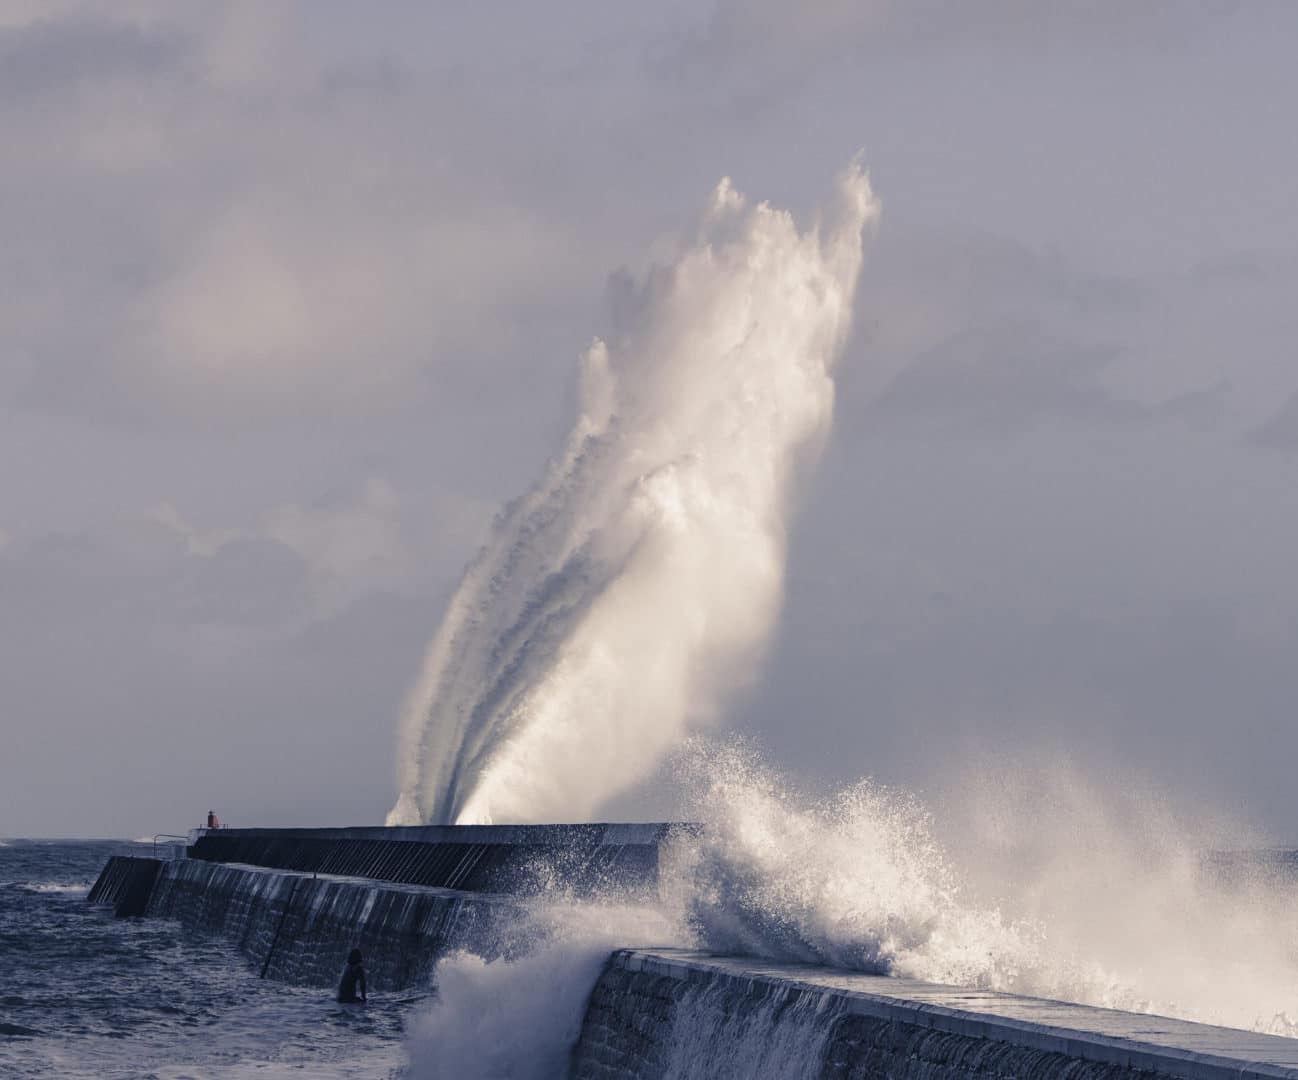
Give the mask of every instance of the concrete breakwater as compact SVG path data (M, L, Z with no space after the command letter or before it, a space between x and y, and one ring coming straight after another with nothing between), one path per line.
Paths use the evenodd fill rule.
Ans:
M113 856L108 861L89 893L87 898L90 903L111 906L119 917L139 916L145 914L162 861L156 858Z
M400 990L428 977L438 956L454 948L467 948L487 958L499 954L503 930L519 921L519 904L507 897L363 880L352 880L220 864L193 859L159 860L117 856L110 860L88 898L93 903L113 904L118 914L177 919L188 928L217 935L233 943L265 976L304 985L330 985L337 979L351 947L362 948L373 988L380 991ZM148 881L148 897L140 904L139 885Z
M1298 1041L1136 1014L809 966L654 948L613 953L590 993L568 1075L574 1080L680 1080L771 1076L842 1080L881 1076L935 1080L1059 1076L1079 1080L1298 1078ZM194 931L218 935L237 946L264 977L323 987L334 983L352 946L364 950L373 990L394 991L429 979L439 958L454 949L508 959L541 943L528 909L543 890L546 903L589 901L604 892L654 894L678 825L397 830L224 830L198 835L183 859L112 857L89 895L90 902L112 905L118 914L175 919Z
M572 1062L570 1080L665 1080L671 1078L794 1076L830 1080L863 1080L868 1077L962 1080L1011 1077L1109 1080L1298 1078L1298 1040L1125 1012L802 965L765 964L760 961L667 950L623 951L611 956L592 993Z
M371 827L315 829L225 829L201 831L188 850L189 858L324 874L351 876L466 891L522 894L554 887L582 896L614 891L620 896L656 893L662 851L674 832L696 828L687 824L575 824L567 825Z
M490 959L505 949L506 930L518 927L526 898L540 893L585 899L612 892L622 899L657 895L661 854L673 834L693 826L668 824L590 825L375 827L319 829L198 829L181 860L117 856L109 860L87 898L93 903L112 905L117 915L175 918L188 927L220 935L234 943L267 977L323 986L335 980L351 947L362 948L375 990L398 990L426 977L440 954L463 947Z

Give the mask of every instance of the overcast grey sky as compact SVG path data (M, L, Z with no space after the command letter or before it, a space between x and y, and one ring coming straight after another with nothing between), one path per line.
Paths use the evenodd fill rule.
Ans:
M1298 212L1295 208L1298 6L1286 3L700 3L528 5L7 2L0 14L0 835L139 835L193 825L210 806L237 825L380 821L392 799L396 713L450 590L501 502L527 488L571 421L577 355L613 319L618 279L668 252L724 174L750 195L805 213L859 148L883 206L840 379L835 428L820 469L807 480L793 534L786 611L762 677L727 720L814 786L868 775L928 791L1005 749L1039 751L1101 772L1118 765L1237 812L1278 838L1298 839L1298 575ZM653 810L642 792L611 811Z

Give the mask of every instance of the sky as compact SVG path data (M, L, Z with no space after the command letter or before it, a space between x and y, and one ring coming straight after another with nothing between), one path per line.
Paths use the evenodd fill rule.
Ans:
M1298 841L1298 574L1297 144L1290 136L1298 7L1282 3L730 3L520 5L10 2L0 12L0 836L138 836L195 826L209 808L236 825L379 822L393 800L396 717L452 590L504 502L528 489L573 423L579 355L616 320L621 284L670 256L724 175L749 195L806 216L858 150L883 208L856 297L854 329L838 371L834 426L818 467L799 481L783 612L761 669L721 719L813 789L868 776L926 793L995 763L1054 761L1219 806L1275 840ZM608 817L664 812L652 784L610 803Z

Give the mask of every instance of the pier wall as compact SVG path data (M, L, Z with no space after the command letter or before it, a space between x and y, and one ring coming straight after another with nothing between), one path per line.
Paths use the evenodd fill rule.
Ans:
M580 825L369 827L324 829L203 829L188 850L189 858L222 863L237 863L312 873L350 876L466 891L526 894L560 883L565 890L580 895L654 893L658 885L661 850L674 831L694 828L685 824L586 824Z
M400 989L426 976L438 955L462 946L488 958L500 952L504 928L520 919L521 906L537 894L557 888L562 896L586 899L610 892L622 899L657 896L661 852L672 835L693 826L671 824L375 827L304 829L197 829L182 859L111 858L90 893L90 902L112 905L117 915L175 918L191 928L221 935L242 950L266 976L306 984L327 984L337 978L349 949L361 947L375 989Z
M87 898L90 903L112 906L119 917L129 917L143 915L147 907L162 861L156 858L124 856L115 856L110 859L89 893Z
M570 1080L695 1080L765 1076L841 1080L885 1076L901 1080L966 1080L1061 1077L1067 1080L1227 1080L1298 1079L1298 1041L1150 1016L819 967L662 949L624 950L611 955L591 993L571 1061ZM308 985L333 986L352 947L361 947L373 990L393 992L427 979L438 958L460 947L489 959L521 948L517 932L537 891L554 882L573 897L596 896L605 888L656 893L661 859L670 856L674 825L311 830L220 830L201 833L183 859L112 857L88 897L91 902L112 905L118 914L176 919L194 931L218 935L242 951L262 976Z
M978 1080L1013 1077L1079 1080L1204 1080L1298 1078L1298 1041L1152 1016L800 965L778 965L691 953L626 950L611 956L592 993L571 1064L570 1080L648 1080L780 1076L841 1080L888 1077L900 1080Z
M502 930L520 917L517 903L508 898L373 881L341 879L192 860L157 860L116 857L110 860L89 898L92 902L113 903L118 913L176 919L189 928L223 937L248 957L264 976L303 985L330 985L338 978L350 948L361 947L372 988L382 991L399 990L427 977L438 956L458 947L489 957L498 954ZM138 910L123 910L119 901L130 893L123 883L141 879L153 863L148 896Z

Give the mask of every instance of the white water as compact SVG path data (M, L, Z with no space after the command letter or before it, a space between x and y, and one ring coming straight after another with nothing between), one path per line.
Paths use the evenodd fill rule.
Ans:
M850 169L825 224L800 233L786 213L747 204L723 182L694 243L673 265L650 276L624 337L592 346L581 377L582 411L564 450L535 489L507 508L453 600L403 714L395 823L576 820L652 770L713 714L759 659L781 599L791 479L802 452L813 448L830 423L833 363L848 328L862 230L879 211L862 174ZM1033 770L987 774L980 799L969 799L958 846L944 846L925 807L916 798L863 781L824 801L802 798L749 751L700 746L686 753L678 767L691 798L680 814L706 823L704 836L680 844L658 908L557 904L520 931L511 961L452 955L438 967L439 1000L412 1038L414 1076L539 1078L561 1075L596 973L611 948L661 945L709 948L1146 1011L1290 1035L1298 1033L1298 915L1289 897L1266 882L1212 883L1199 872L1198 853L1216 840L1148 801L1122 801L1038 769L1048 799L1023 781ZM688 1076L688 1059L713 1044L714 1017L701 1000L672 1076Z
M1037 962L1038 942L1032 927L1012 923L997 908L969 903L958 875L934 834L924 808L912 797L863 781L822 802L804 799L747 748L696 746L680 758L680 771L691 794L684 811L707 826L701 838L683 843L675 875L666 881L666 894L712 950L880 973L902 974L935 982L1006 986L1020 970Z
M593 344L581 369L581 412L564 448L534 489L505 509L449 606L403 714L399 742L399 797L388 824L586 819L600 803L652 771L688 730L713 718L726 694L752 676L781 603L792 480L801 456L827 434L833 403L832 369L848 331L864 229L879 213L866 178L854 165L840 178L834 203L815 226L800 232L790 215L763 204L750 205L724 180L717 189L694 242L672 265L655 270L637 293L637 311L614 341Z
M749 751L730 748L692 752L683 767L695 794L690 808L709 828L684 860L683 899L708 947L1141 1011L1290 1035L1298 1035L1298 914L1291 885L1259 880L1219 882L1201 870L1200 855L1214 837L1192 829L1151 799L1120 801L1057 771L1037 775L1053 798L1045 804L1023 774L1003 773L987 779L984 805L962 807L997 821L998 841L968 828L959 856L940 841L929 812L915 797L862 782L824 801L805 800Z
M92 887L92 883L71 884L54 882L17 882L12 884L29 892L51 894L62 894L71 896L80 895L87 895Z
M515 928L514 948L524 954L517 959L486 962L470 953L458 952L439 961L436 974L440 1002L412 1027L409 1042L411 1080L467 1080L510 1077L514 1080L553 1080L566 1075L569 1052L578 1037L590 990L610 952L631 942L666 945L682 939L682 927L664 910L634 905L561 903L538 910L531 922Z
M1066 795L1053 812L1038 806L1032 817L1000 826L1015 834L1019 877L999 879L1005 891L992 903L966 868L985 859L992 879L1002 871L990 841L956 860L938 839L930 814L915 797L862 781L823 801L804 798L746 748L693 746L678 766L693 796L683 809L707 823L706 833L668 852L662 902L655 908L557 903L520 932L517 960L488 963L460 954L438 968L439 996L411 1048L414 1077L511 1077L523 1080L560 1075L602 960L617 947L705 948L1149 1012L1277 1034L1298 1036L1298 918L1291 891L1258 882L1215 883L1198 871L1199 837L1164 815L1134 819L1093 793ZM815 1017L781 1013L781 1033L752 1042L717 1075L780 1075L769 1063L800 1058L825 1035ZM738 1022L702 992L673 1036L671 1078L710 1074L691 1070L701 1054L717 1052L716 1030ZM1033 795L1011 776L995 777L1000 813L1011 813ZM1025 853L1016 840L1031 835L1043 839L1034 853ZM748 1026L764 1031L756 1013Z
M750 1011L734 1009L734 989L723 984L689 985L676 1006L677 1019L664 1064L663 1075L674 1080L750 1080L767 1077L782 1080L817 1080L822 1074L822 1053L839 1010L824 1000L808 994L792 1002L787 995L775 993Z

